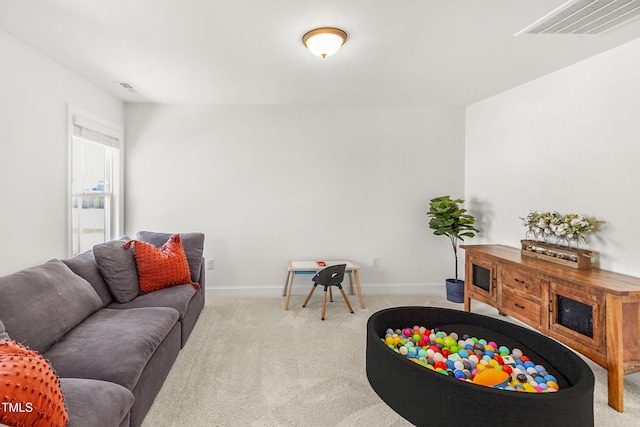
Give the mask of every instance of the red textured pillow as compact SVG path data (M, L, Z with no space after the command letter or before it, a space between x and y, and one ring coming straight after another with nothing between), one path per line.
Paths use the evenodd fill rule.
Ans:
M162 247L158 248L152 244L136 240L128 242L124 247L128 249L134 242L134 253L138 274L138 281L141 293L147 293L175 285L188 283L193 285L198 290L200 286L196 283L192 282L188 263L180 238L179 234L174 234L169 239Z
M10 426L62 427L67 425L68 417L60 387L59 379L49 364L39 353L13 341L0 342L0 414L0 423Z

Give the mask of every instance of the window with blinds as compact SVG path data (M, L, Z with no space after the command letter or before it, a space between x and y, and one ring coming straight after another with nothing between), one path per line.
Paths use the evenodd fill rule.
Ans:
M95 245L115 238L120 231L122 196L121 185L122 179L121 172L122 140L121 131L106 126L98 121L73 114L72 118L73 132L71 140L71 223L72 256L88 251Z

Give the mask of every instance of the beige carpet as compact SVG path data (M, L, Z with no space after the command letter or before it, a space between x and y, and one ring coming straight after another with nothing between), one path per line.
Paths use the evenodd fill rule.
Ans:
M350 296L356 314L350 314L340 296L328 304L326 320L320 321L321 292L316 292L307 308L301 308L303 296L292 296L289 311L283 311L283 298L277 297L209 297L197 325L185 347L181 352L152 408L146 417L143 427L224 426L320 426L407 426L411 425L382 402L369 385L365 371L365 340L367 318L378 310L394 306L415 305L438 306L462 309L462 304L454 304L437 295L399 296L365 295L366 309L360 309L356 296ZM640 388L635 380L625 380L625 412L621 414L607 406L606 371L588 360L596 376L595 399L596 426L636 426L640 424ZM514 414L514 425L535 425L535 414ZM473 312L500 317L495 310L474 301ZM452 417L451 427L460 419L470 426L462 407ZM559 420L559 424L571 425L570 420ZM482 414L466 414L480 420Z

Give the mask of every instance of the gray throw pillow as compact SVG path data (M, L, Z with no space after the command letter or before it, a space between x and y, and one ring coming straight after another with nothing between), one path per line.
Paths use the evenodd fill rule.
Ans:
M186 233L166 233L145 231L141 231L136 234L135 239L144 242L152 244L157 247L161 247L165 243L166 243L173 234L179 234L182 245L188 262L192 281L199 282L200 278L200 271L202 263L204 240L205 237L203 233L196 232Z
M74 273L61 260L51 260L46 263L17 272L0 278L0 312L4 326L13 339L39 352L43 353L86 318L102 307L102 301L93 288L87 281Z
M129 302L139 295L138 275L135 260L133 248L125 249L124 245L129 239L124 237L124 239L111 241L93 246L93 254L99 270L103 278L116 301L123 303Z

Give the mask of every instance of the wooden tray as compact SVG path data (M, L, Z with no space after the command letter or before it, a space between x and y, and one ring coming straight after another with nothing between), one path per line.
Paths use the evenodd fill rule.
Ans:
M566 246L550 244L542 242L530 240L521 240L522 247L521 252L522 255L547 261L579 269L585 269L598 268L599 264L599 253L587 250L573 248Z

